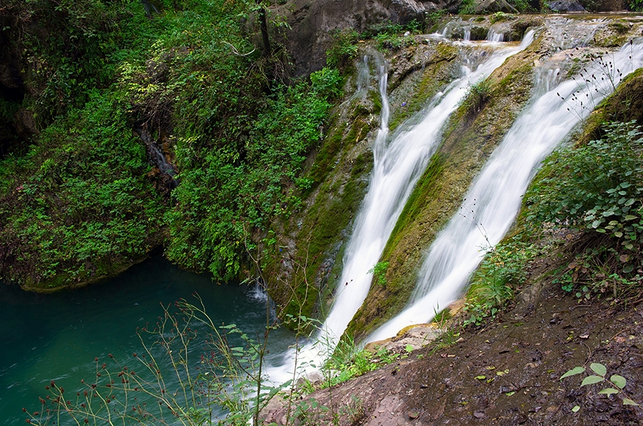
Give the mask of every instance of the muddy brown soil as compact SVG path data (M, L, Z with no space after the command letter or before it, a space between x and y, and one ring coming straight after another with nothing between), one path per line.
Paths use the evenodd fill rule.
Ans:
M528 297L519 297L515 307L483 328L468 328L450 339L457 341L447 346L434 342L422 349L415 351L407 358L333 388L318 391L308 396L308 401L315 400L314 408L301 410L295 424L388 425L643 425L643 408L622 404L623 394L608 396L597 393L606 386L600 383L581 387L581 382L587 373L560 380L565 372L577 366L589 367L590 363L601 363L607 366L607 376L618 374L628 379L624 390L626 397L643 404L643 304L615 308L597 300L581 301L559 289L559 285L548 284L539 290L529 289ZM266 420L284 424L287 416L284 407L268 412Z

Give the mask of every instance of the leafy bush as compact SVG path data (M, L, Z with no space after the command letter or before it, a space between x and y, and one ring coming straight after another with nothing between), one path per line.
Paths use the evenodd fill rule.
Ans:
M4 276L31 287L55 288L64 282L76 283L89 281L118 272L140 260L164 238L161 230L164 205L145 175L150 169L143 147L133 134L127 123L124 104L116 96L95 94L84 109L76 111L67 118L47 128L41 135L41 145L32 147L29 153L18 161L10 158L0 164L0 237L5 248L0 251L0 263Z
M350 30L338 31L334 33L335 40L331 48L327 52L327 64L332 67L340 67L346 65L348 62L356 57L358 49L357 42L359 39L359 33L351 28Z
M459 14L467 15L475 13L475 5L473 0L463 0L458 11L458 15Z
M607 372L607 368L604 364L598 363L591 363L590 368L594 374L587 375L582 381L580 387L584 386L602 383L605 387L597 393L600 395L621 395L622 405L639 406L639 404L630 398L625 391L627 384L627 379L619 374L612 374L608 379ZM585 373L586 368L582 366L577 366L562 375L560 380L576 375ZM572 408L572 412L578 412L581 407L577 405Z
M328 388L347 381L354 377L357 377L387 365L400 358L400 354L396 353L390 352L385 348L380 346L376 352L360 348L349 336L349 338L341 340L331 356L322 369L325 379L320 386L323 388Z
M537 250L533 245L522 242L516 238L507 242L498 244L493 250L489 251L472 277L471 285L468 291L466 309L470 316L466 324L478 324L486 317L495 316L498 311L514 294L514 290L526 280L527 276L526 267L529 261L535 257Z
M544 162L544 168L549 171L546 177L540 179L526 195L528 210L527 220L538 226L545 221L576 229L605 234L618 240L623 249L631 251L638 247L643 240L643 179L643 143L641 139L641 132L634 122L606 124L604 138L592 141L584 146L561 149Z
M587 247L572 260L553 282L560 284L562 289L580 299L603 298L613 303L619 303L639 299L643 287L643 279L636 266L640 259L637 253L621 253L613 245L608 244L614 240L603 241L599 240L593 242L596 247Z
M421 32L422 24L414 20L405 25L389 23L385 23L372 26L365 34L368 35L376 40L380 49L387 49L396 50L404 46L412 45L416 41L409 35ZM408 32L409 36L404 34Z
M320 139L320 128L330 107L327 96L337 95L339 74L330 70L322 70L311 76L312 84L304 82L278 91L256 118L241 148L232 143L222 144L215 150L204 150L196 156L205 157L197 162L192 158L185 158L189 151L180 152L177 158L185 170L181 175L182 182L175 192L178 205L168 216L171 238L167 250L168 258L186 267L199 271L209 270L217 280L228 280L236 277L240 270L244 249L249 233L265 227L274 215L285 214L298 204L296 195L286 189L291 188L303 166L307 153ZM186 148L190 146L187 140L180 144ZM305 187L307 182L297 181Z
M298 175L311 148L319 141L330 102L341 93L341 77L337 70L325 69L290 87L281 84L284 65L280 56L265 57L255 50L246 21L258 11L256 1L203 0L150 2L159 13L146 11L141 2L11 0L3 10L38 22L47 31L36 31L27 23L13 34L33 72L26 83L37 95L27 94L22 105L0 104L1 116L9 116L21 105L34 113L42 130L29 154L19 158L12 157L0 164L0 202L0 233L7 243L0 251L2 276L33 284L46 281L53 286L86 281L106 270L114 272L145 256L150 249L167 241L167 257L186 268L213 272L220 281L237 276L249 234L257 235L276 214L288 214L302 205L298 194L315 183ZM180 183L170 208L153 187L155 170L151 168L142 141L131 132L134 126L146 129L154 139L165 142L164 153L178 167ZM50 31L46 44L41 35Z

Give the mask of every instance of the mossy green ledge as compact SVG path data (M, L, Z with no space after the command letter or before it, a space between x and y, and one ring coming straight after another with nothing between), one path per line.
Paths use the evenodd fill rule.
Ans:
M468 187L493 150L501 140L528 99L533 81L533 62L541 55L542 37L538 37L527 49L510 58L489 77L490 88L486 99L482 102L466 99L446 125L443 135L443 142L417 184L396 225L380 260L389 263L386 276L386 286L373 284L365 301L348 327L346 333L360 339L391 318L405 306L415 285L417 271L424 257L425 251L438 232L457 211Z

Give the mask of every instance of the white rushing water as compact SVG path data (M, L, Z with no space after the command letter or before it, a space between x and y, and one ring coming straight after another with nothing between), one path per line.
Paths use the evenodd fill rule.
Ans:
M541 96L529 105L516 121L471 186L460 210L467 214L456 214L439 234L432 245L420 270L416 288L408 307L370 336L368 341L374 341L393 336L400 330L409 325L427 322L432 319L436 310L447 306L461 294L468 282L470 276L482 259L481 247L498 243L511 226L519 210L522 197L540 162L562 142L578 122L589 115L594 106L611 93L622 78L643 65L643 43L639 40L602 59L602 64L597 60L581 78L565 81L543 94L543 90L536 90ZM551 84L551 80L546 78L543 84Z
M343 269L332 309L314 340L303 347L297 355L298 369L305 371L318 367L335 347L347 326L367 296L372 279L370 271L379 259L387 241L415 184L425 169L431 156L439 144L443 125L467 94L470 86L485 78L510 56L526 48L533 40L533 32L529 32L521 44L508 47L498 47L486 55L484 60L473 70L463 66L461 75L436 96L422 113L423 117L416 125L405 131L398 132L388 141L388 102L386 94L386 70L380 68L380 90L382 98L381 126L373 147L374 163L368 191L355 220L353 229L344 254ZM268 373L272 381L281 382L291 378L295 362L295 350L289 353L281 366L269 368Z
M487 35L487 40L491 42L497 43L505 41L504 40L504 34L495 32L494 28L490 28Z

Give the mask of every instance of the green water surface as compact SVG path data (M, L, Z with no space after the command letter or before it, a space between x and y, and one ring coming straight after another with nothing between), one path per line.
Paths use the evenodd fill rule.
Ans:
M143 349L135 328L155 323L163 312L160 304L168 305L181 298L194 301L192 294L198 291L215 323L236 324L250 334L263 334L266 322L266 299L254 288L232 284L220 285L213 283L209 277L180 270L159 257L148 260L117 277L85 288L48 295L28 293L10 285L0 284L0 422L5 425L25 424L26 416L22 411L23 406L32 411L39 409L38 397L46 395L45 387L52 379L67 389L78 387L82 379L93 377L95 370L94 358L105 359L110 353L119 359L131 359L132 353ZM286 330L277 330L271 334L272 352L282 352L291 341L291 336Z

